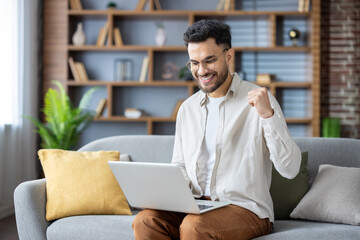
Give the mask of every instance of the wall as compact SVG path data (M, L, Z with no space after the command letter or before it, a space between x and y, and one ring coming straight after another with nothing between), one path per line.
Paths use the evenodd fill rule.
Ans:
M322 87L321 94L322 117L335 117L341 119L341 136L351 138L360 138L360 66L359 62L360 58L360 2L357 0L327 0L322 2L322 26L321 24L322 33L321 42L322 46L321 83Z

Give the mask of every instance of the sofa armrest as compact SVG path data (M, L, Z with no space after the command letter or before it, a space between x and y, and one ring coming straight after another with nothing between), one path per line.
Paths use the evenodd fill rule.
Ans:
M15 190L14 193L14 200L16 221L18 233L20 240L27 239L46 240L46 231L51 222L46 221L45 217L46 203L46 179L40 179L38 180L29 181L21 183Z

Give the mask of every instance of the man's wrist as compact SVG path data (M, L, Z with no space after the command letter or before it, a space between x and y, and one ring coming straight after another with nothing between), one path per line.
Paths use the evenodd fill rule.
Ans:
M271 111L270 111L266 114L265 114L261 117L264 118L264 119L272 117L274 115L274 111L271 107Z

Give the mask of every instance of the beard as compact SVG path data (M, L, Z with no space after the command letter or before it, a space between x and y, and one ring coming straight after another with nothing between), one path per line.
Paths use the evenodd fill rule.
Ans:
M227 67L226 66L220 74L217 72L211 72L207 73L204 75L201 76L203 77L207 77L213 75L217 78L216 79L214 83L212 80L209 84L201 82L199 79L197 73L194 77L197 79L199 88L205 93L207 94L212 93L215 91L226 81L229 71Z

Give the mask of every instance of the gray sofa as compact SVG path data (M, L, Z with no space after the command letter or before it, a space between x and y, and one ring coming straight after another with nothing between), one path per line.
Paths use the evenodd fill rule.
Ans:
M17 227L20 239L31 239L35 240L48 239L97 239L134 239L131 224L137 212L135 210L132 216L112 215L89 215L69 217L50 222L45 220L46 191L45 179L23 182L15 190L14 197ZM174 136L115 136L94 141L82 147L79 151L118 150L122 154L129 154L132 161L165 162L171 162ZM301 150L309 152L308 172L310 185L314 180L318 170L318 166L325 163L334 165L352 167L360 167L360 140L350 139L310 138L294 138ZM276 220L273 234L257 238L261 239L349 239L360 239L360 226L296 220Z

